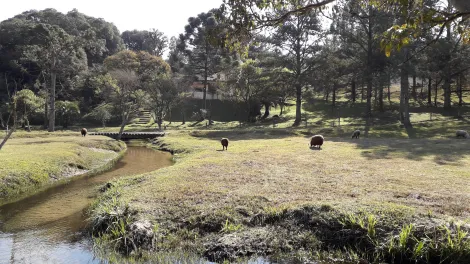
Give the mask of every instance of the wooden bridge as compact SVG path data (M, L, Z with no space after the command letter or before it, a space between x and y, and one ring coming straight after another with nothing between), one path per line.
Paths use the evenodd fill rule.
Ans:
M164 136L167 133L163 132L123 132L122 137L121 135L121 140L142 139L151 139ZM97 135L110 137L114 139L117 139L119 133L117 132L90 132L87 134L92 135Z

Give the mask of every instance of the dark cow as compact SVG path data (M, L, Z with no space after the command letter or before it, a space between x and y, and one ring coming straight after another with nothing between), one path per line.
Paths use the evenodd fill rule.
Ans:
M228 148L229 140L226 138L222 138L221 141L222 147L223 145L223 150L228 150Z
M322 144L323 146L324 141L324 137L321 135L315 135L311 138L310 145L311 149L313 147L318 147L316 148L321 149Z

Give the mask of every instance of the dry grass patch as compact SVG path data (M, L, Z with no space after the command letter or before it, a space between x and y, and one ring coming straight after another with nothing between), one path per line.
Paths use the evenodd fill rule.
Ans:
M450 216L463 217L470 217L470 173L467 168L470 163L470 158L466 156L470 141L459 140L389 139L370 139L355 141L333 139L327 140L322 151L308 149L308 138L294 136L277 138L273 136L263 139L247 134L232 134L228 151L222 151L218 138L191 137L184 133L174 133L163 140L169 149L186 150L182 155L176 157L178 161L175 166L163 169L145 177L145 181L139 186L134 186L136 193L130 189L124 194L133 200L132 204L150 212L156 204L162 205L172 201L182 201L189 206L222 207L226 202L234 197L245 197L260 196L267 200L270 206L298 205L312 203L342 205L388 203L395 203L413 207L422 212L432 211Z
M156 146L175 151L175 165L150 173L125 179L115 184L112 190L102 195L92 209L92 219L104 219L126 211L121 218L129 222L121 237L112 235L113 222L100 221L94 231L95 235L109 239L112 243L127 238L137 243L139 249L157 249L163 251L178 249L199 253L211 260L219 261L258 254L269 255L303 249L309 252L342 252L342 258L357 260L357 258L398 263L399 259L390 260L402 254L410 259L416 242L435 235L435 241L445 241L437 245L425 244L430 248L436 248L443 251L423 251L417 256L424 262L429 255L440 260L469 259L470 242L467 234L460 252L446 250L445 234L438 227L451 218L460 223L470 216L470 175L467 169L470 161L466 154L470 140L379 139L344 140L337 138L327 138L322 150L310 150L308 137L285 134L205 131L188 133L173 131L170 135L156 141ZM398 251L390 246L405 224L417 223L412 235ZM133 223L150 220L155 229L142 232L133 229ZM231 140L227 151L223 151L219 140L222 134ZM449 234L459 233L460 226L450 225ZM129 245L119 244L116 248L126 248L129 253Z

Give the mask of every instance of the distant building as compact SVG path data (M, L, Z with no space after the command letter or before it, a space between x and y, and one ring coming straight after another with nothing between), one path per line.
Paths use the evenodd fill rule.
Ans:
M222 91L219 86L219 82L226 82L226 75L223 73L218 73L208 77L207 82L208 82L207 86L206 99L209 100L224 100L227 96L226 92ZM203 99L204 95L204 77L200 75L196 75L196 80L190 85L190 89L193 98L198 99Z

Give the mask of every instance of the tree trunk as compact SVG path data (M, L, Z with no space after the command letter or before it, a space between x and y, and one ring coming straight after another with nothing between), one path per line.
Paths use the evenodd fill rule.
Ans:
M0 151L9 139L15 130L14 126L13 128L9 130L8 134L6 136L2 141L0 144Z
M383 98L384 92L384 85L383 76L381 76L379 82L379 95L378 102L379 110L380 112L384 112L384 102Z
M364 86L364 81L361 85L361 104L363 101L365 96L364 89L365 91Z
M206 110L207 110L206 98L207 94L207 90L208 82L207 84L208 76L208 47L207 42L205 48L206 48L206 52L204 68L204 83L203 100L203 109Z
M186 121L185 118L185 109L183 109L181 113L182 113L182 124L184 125Z
M51 80L50 99L49 125L48 130L50 132L54 132L55 130L55 107L56 87L56 73L52 72L51 75Z
M295 121L293 125L295 126L299 126L301 122L302 116L301 118L302 98L302 84L301 80L302 76L302 57L301 38L303 33L301 33L297 35L295 50L296 54L296 62L295 66L296 70L296 116ZM301 20L297 19L299 25L300 21Z
M409 106L409 78L408 69L409 63L407 62L408 63L403 63L400 70L401 71L400 76L401 74L400 101L400 117L401 121L405 127L406 128L410 128L412 127L410 119ZM403 51L405 55L405 60L409 59L408 58L408 49L404 47Z
M387 93L389 104L391 104L391 78L389 74L388 79L388 85L387 83L388 89Z
M302 104L301 99L302 101L301 93L302 93L301 89L302 87L299 81L296 84L296 116L294 124L294 126L296 126L300 125L301 121L301 110Z
M423 98L424 94L424 78L420 78L421 82L420 87L420 98Z
M283 115L283 111L285 106L284 107L284 103L281 103L280 106L280 115L278 116L282 116Z
M12 112L13 120L13 124L12 128L8 131L8 133L5 138L4 138L0 144L0 150L1 150L16 129L17 123L17 117L16 112L17 110L16 105L16 101L15 99L13 106ZM8 123L7 126L8 128Z
M353 79L351 85L351 92L352 102L355 103L356 101L356 84L355 79Z
M372 78L371 74L367 74L369 75L367 78L367 93L366 110L366 114L367 118L370 118L372 115L372 103L371 105L372 97L372 93L373 85Z
M45 85L44 83L45 90L46 92L45 96L44 113L44 129L48 129L48 122L49 124L48 117L49 113L48 111L49 99L48 101L49 95L46 83Z
M429 78L428 81L428 106L431 106L432 104L432 78Z
M451 57L450 52L450 48L447 52L446 57L446 61L449 63L445 66L444 71L444 87L443 85L444 91L444 108L446 109L450 109L451 107L451 83L452 79L451 75L450 62ZM449 44L451 40L451 33L450 22L447 26L447 33L446 40L447 40Z
M332 107L334 108L336 105L336 85L337 87L336 81L333 85L332 94Z
M6 127L5 122L3 118L3 113L0 112L0 125L3 129L4 128Z
M372 20L369 16L368 23L368 40L367 61L367 77L366 75L367 81L367 99L366 114L369 119L372 115L372 108L371 101L372 97L373 81L373 75L372 77L373 71L372 64L373 48L372 43L373 45L372 24ZM369 15L373 14L372 13L372 6L369 5Z
M458 89L459 105L460 107L463 106L463 94L462 75L459 75L458 78L458 83L457 81Z
M123 117L122 120L122 121L119 133L118 132L117 140L121 140L123 132L124 132L124 129L127 124L127 119L128 119L127 117Z
M265 112L262 118L262 119L266 119L270 114L270 110L271 102L263 102L265 108Z
M30 123L28 118L26 116L25 118L26 124L26 128L27 132L31 132Z
M374 91L374 107L377 108L379 103L379 101L378 103L379 99L378 97L379 97L378 93L379 93L378 91L380 87L380 85L376 83L376 84L373 89Z
M416 79L416 75L413 75L413 81L412 92L412 96L415 101L417 100L417 94L416 87L417 89L416 85L417 87Z
M438 83L436 80L435 89L434 102L434 106L437 107L437 103L438 91Z

